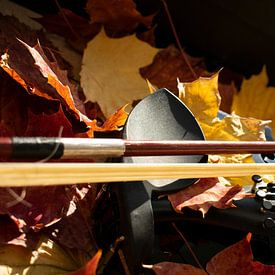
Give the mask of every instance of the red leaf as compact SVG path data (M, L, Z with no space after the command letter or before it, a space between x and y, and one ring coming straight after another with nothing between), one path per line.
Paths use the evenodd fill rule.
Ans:
M257 275L263 274L268 275L275 274L275 266L265 265L259 262L253 260L253 256L250 244L251 233L250 235L249 233L246 239L242 240L237 243L230 246L219 253L212 258L207 265L207 271L212 275L226 275L231 274L238 275L249 274Z
M66 188L68 187L43 187L9 188L0 188L0 214L7 214L23 221L26 224L27 228L31 227L36 229L40 229L45 226L47 226L59 220L69 212L72 205L77 198L78 194L76 188L72 187Z
M139 24L142 24L147 27L150 27L152 22L153 16L142 16L136 9L136 4L131 0L122 0L118 1L114 0L107 0L103 1L99 0L88 0L86 8L94 23L101 23L104 25L106 33L110 36L115 37L121 37L134 32L134 31Z
M125 110L125 109L127 106L126 104L125 106L120 108L112 115L105 121L101 127L95 127L95 131L103 132L108 131L114 131L119 130L119 126L123 126L125 123L128 116L128 114Z
M102 252L100 249L93 258L82 268L77 271L69 273L69 275L96 275L96 270L100 259L102 254Z
M88 137L92 137L94 131L111 131L116 130L118 126L120 126L124 124L127 117L127 113L122 108L112 116L110 118L102 127L97 126L96 120L91 120L84 114L85 110L84 104L78 99L76 87L70 83L67 77L67 72L60 70L56 62L50 62L44 53L40 45L38 43L34 48L21 41L25 47L29 50L35 61L35 65L37 66L44 77L47 78L48 82L56 91L54 95L53 94L49 95L54 99L58 99L67 112L80 122L84 122L89 129L87 133ZM46 92L45 97L49 96ZM44 91L41 93L44 94Z
M93 38L100 30L99 26L96 26L96 24L91 24L89 20L78 15L70 10L65 8L61 8L57 14L51 14L45 15L40 18L34 18L34 20L38 21L46 30L50 32L55 33L68 39L77 39L78 41L83 39L83 42L87 42Z
M59 111L53 114L49 115L43 113L39 114L35 114L31 111L29 109L28 116L28 123L27 128L24 134L24 136L28 136L32 137L36 136L53 137L57 137L62 126L63 129L61 135L63 137L74 137L75 135L72 130L72 127L66 116L64 114L61 108L60 107ZM39 125L43 125L43 127L39 127Z
M201 211L204 216L212 205L217 208L226 208L235 207L232 200L238 200L247 197L251 197L251 194L246 194L241 186L232 186L228 187L223 184L219 182L218 178L211 178L207 179L201 179L196 183L176 193L169 195L168 197L173 207L176 211L181 212L184 207L188 207L192 209Z
M0 244L8 243L14 239L18 238L22 233L20 232L16 223L7 215L0 215Z
M147 79L154 85L158 87L165 87L175 92L177 91L177 77L182 82L188 82L194 80L194 76L188 67L182 56L181 52L173 46L170 46L158 52L153 61L152 64L149 65L140 69L140 72L143 78ZM198 58L191 57L186 54L193 69L198 76L207 75L206 71L206 67L203 60Z
M80 190L82 199L76 202L75 203L75 207L74 212L69 215L65 216L57 223L47 228L47 232L54 241L60 243L62 246L75 251L77 250L82 254L86 251L86 256L95 254L96 242L91 227L93 223L92 216L92 211L95 200L97 188L94 184L90 186L84 187Z
M202 275L207 275L207 274L204 270L200 269L188 264L183 264L171 262L163 262L153 265L153 268L152 268L157 275Z

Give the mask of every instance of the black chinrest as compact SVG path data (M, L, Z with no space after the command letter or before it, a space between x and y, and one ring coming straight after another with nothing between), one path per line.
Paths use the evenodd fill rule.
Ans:
M204 135L197 121L191 112L180 99L166 89L163 88L148 96L139 102L132 110L127 120L124 130L123 138L130 140L204 140ZM135 157L124 157L123 162L142 163L192 163L207 162L207 156L202 155L186 156L157 156ZM194 183L197 179L172 180L166 179L168 180L152 180L148 181L152 186L154 190L163 191L169 191L179 189Z

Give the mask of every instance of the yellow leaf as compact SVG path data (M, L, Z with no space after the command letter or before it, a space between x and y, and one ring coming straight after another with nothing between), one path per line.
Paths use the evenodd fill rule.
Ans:
M213 123L207 123L199 121L207 140L223 140L242 141L265 140L264 127L269 124L269 121L264 121L252 118L246 118L238 116L234 113L231 115L227 115L221 120L217 118L211 121Z
M22 246L9 244L0 246L0 275L11 274L21 274L25 275L30 274L67 274L67 272L77 270L79 267L70 256L64 250L51 240L44 236L40 240L37 245L36 249L32 250Z
M201 127L207 140L223 140L240 141L265 140L264 127L270 122L252 118L241 117L233 113L224 117L222 120L217 117L220 103L220 97L218 89L218 73L209 78L203 78L201 77L195 81L190 83L184 83L178 82L179 96L182 101L190 108ZM226 163L238 163L255 162L250 154L244 155L235 154L233 155L209 155L209 162L215 163L219 162ZM232 178L228 179L231 184L247 185L252 183L250 178L246 177L240 178Z
M202 122L211 123L213 119L217 117L218 112L221 99L218 89L218 72L209 78L202 77L190 83L178 83L179 91L179 97L191 110L197 119Z
M83 87L87 100L98 103L106 117L110 116L114 111L128 103L132 103L133 100L141 99L147 95L148 89L146 81L140 76L139 71L140 68L151 63L155 54L157 53L158 49L152 47L146 43L139 40L133 35L116 39L107 37L103 30L94 39L89 42L83 56L83 62L81 72L81 86Z
M264 67L259 75L255 75L247 80L243 80L240 91L234 95L233 100L232 107L232 111L241 116L252 117L259 119L268 120L272 120L271 127L275 133L275 108L274 110L275 102L275 87L267 87L268 83L268 79L265 67Z

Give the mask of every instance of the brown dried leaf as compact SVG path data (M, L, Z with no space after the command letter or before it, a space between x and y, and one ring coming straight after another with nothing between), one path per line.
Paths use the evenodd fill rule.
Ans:
M80 49L79 44L83 46L97 34L100 30L100 24L95 23L91 24L87 19L80 16L68 9L61 8L57 14L51 14L45 15L40 18L33 19L37 21L49 32L54 33L64 37L68 40L70 44L75 46L78 45L76 49Z
M150 27L152 22L153 16L142 16L136 9L136 4L131 0L119 0L121 1L113 0L107 0L103 1L99 0L89 0L87 3L86 9L90 16L93 22L103 24L106 32L109 36L114 37L121 37L133 33L139 24L142 24L147 27Z
M76 271L69 273L69 275L96 275L96 270L100 259L102 254L102 252L100 249L89 262L82 268Z
M223 250L212 258L208 263L206 268L208 273L212 275L226 275L231 274L238 275L249 274L258 275L262 274L271 275L275 273L275 266L269 265L265 265L259 262L253 260L253 256L250 244L251 234L247 235L246 239L242 240L235 244L234 244Z
M177 92L177 78L184 82L192 81L194 80L194 76L188 67L182 56L181 52L172 45L158 52L154 58L153 62L149 65L140 69L140 72L143 78L147 79L154 85L160 88L165 87L172 91ZM208 75L204 62L201 58L196 58L189 56L186 54L191 64L194 71L199 75Z
M72 127L66 116L64 114L61 108L60 107L59 111L53 114L49 115L41 113L39 114L35 114L31 111L29 109L28 114L28 122L27 127L23 135L21 136L28 136L33 137L37 136L50 137L54 137L58 136L61 128L62 128L62 134L61 132L62 137L74 137L75 135L72 129ZM38 127L38 125L43 125L43 127Z
M60 244L65 248L78 253L74 253L79 262L83 264L90 259L91 256L96 253L97 247L92 230L91 225L93 224L92 215L93 205L95 201L96 193L96 189L97 189L95 185L87 185L85 188L85 185L82 189L78 189L79 197L75 202L71 208L71 213L65 216L58 222L47 228L46 232L53 240Z
M78 200L78 192L77 188L71 187L27 187L25 188L0 188L0 195L1 199L0 206L0 214L7 214L18 220L21 220L26 225L26 229L30 228L39 229L43 227L48 226L56 222L65 216L70 214L71 208Z
M116 125L115 126L116 122L121 123L125 123L125 117L127 113L122 110L118 112L113 116L108 121L104 128L97 126L96 120L91 120L84 114L85 110L84 104L82 102L78 97L78 95L76 87L70 83L67 77L67 73L59 68L58 64L55 62L50 62L46 55L44 53L39 43L33 48L21 41L31 54L35 61L35 64L39 69L43 76L47 79L49 84L54 88L54 92L50 89L43 90L35 88L35 86L32 89L30 84L26 85L26 81L21 78L16 77L15 79L26 89L34 94L42 97L48 99L52 99L60 101L64 109L68 114L69 119L74 118L74 121L78 121L80 127L83 122L89 130L88 129L87 135L92 138L95 128L99 131L111 131L121 125ZM19 76L15 71L11 69L8 63L8 59L6 55L2 56L2 62L1 64L4 70L8 72L12 76L14 75ZM112 127L105 127L109 125L112 124Z
M166 275L170 274L173 275L177 274L179 275L184 274L195 275L227 275L231 274L238 275L248 274L259 275L263 274L268 275L273 275L275 272L275 265L266 265L259 262L253 260L253 256L250 244L251 234L249 233L245 239L238 242L226 248L214 256L208 263L206 268L207 272L203 270L190 265L178 263L170 262L163 262L153 265L153 269L157 275Z
M207 179L201 179L196 183L182 190L172 194L168 195L168 199L169 199L174 209L178 212L182 212L184 207L188 207L194 210L198 210L202 212L203 216L206 214L211 206L222 209L226 208L235 207L233 201L234 200L238 200L247 197L251 197L251 194L246 194L242 187L237 185L233 186L227 186L220 182L218 178L209 178Z
M59 246L50 239L49 240L46 236L42 236L37 244L35 248L31 249L27 247L23 247L18 245L13 245L9 244L0 246L0 251L1 255L0 262L0 273L4 275L13 274L63 274L78 269L79 267L71 257Z
M108 131L115 131L119 130L119 126L123 126L127 120L128 114L125 110L125 109L127 106L126 104L125 106L120 108L112 115L105 121L101 127L95 127L95 131L103 132Z
M268 87L268 77L266 72L266 68L264 67L259 75L254 75L249 79L244 79L242 83L240 91L235 93L233 98L232 111L241 116L254 117L258 119L267 120L272 120L271 125L274 132L275 130L275 114L274 110L275 98L275 87Z
M202 275L207 275L207 274L204 270L200 269L188 264L183 264L171 262L160 262L162 263L154 264L152 269L153 269L156 275Z
M150 63L158 50L143 42L137 39L134 35L116 39L107 37L103 30L93 40L89 42L84 52L83 63L81 73L81 83L87 100L98 103L103 111L104 115L109 116L116 110L126 104L131 104L133 100L138 100L148 95L148 88L145 80L139 75L139 68Z

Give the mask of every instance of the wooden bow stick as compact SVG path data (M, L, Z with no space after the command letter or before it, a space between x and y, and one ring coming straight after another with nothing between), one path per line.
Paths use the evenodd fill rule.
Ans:
M171 140L149 141L128 140L116 139L107 139L67 138L25 137L16 137L12 138L6 137L0 137L0 157L10 160L23 159L41 159L45 158L54 159L91 159L97 156L150 156L173 155L194 155L217 154L231 154L236 153L240 154L247 153L275 153L275 142L261 141L236 142L230 141L209 141L187 140Z
M195 164L186 163L182 164L174 163L87 163L0 163L0 170L1 177L0 186L3 187L35 186L58 185L62 185L84 183L111 182L125 182L155 179L179 179L194 178L224 177L251 176L255 174L271 174L275 175L275 164L257 164L253 163L245 164L215 164L203 163Z

